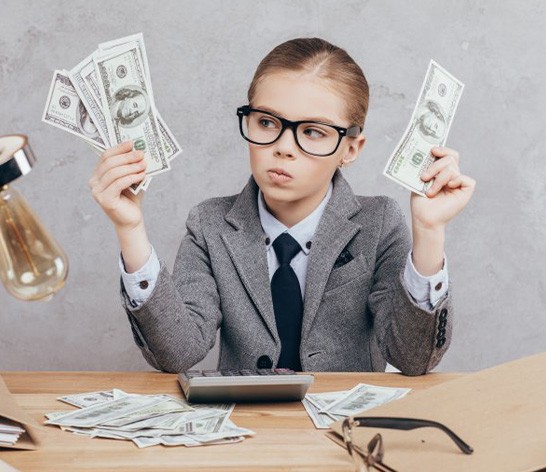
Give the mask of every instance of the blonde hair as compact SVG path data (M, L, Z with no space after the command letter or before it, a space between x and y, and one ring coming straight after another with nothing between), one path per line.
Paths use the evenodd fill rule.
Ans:
M367 81L362 70L344 49L338 47L320 38L297 38L284 42L276 47L261 61L256 70L248 91L248 101L252 103L259 82L269 73L283 71L307 72L312 73L328 81L331 86L345 97L347 108L347 119L351 122L350 126L358 125L363 129L369 101L369 89Z

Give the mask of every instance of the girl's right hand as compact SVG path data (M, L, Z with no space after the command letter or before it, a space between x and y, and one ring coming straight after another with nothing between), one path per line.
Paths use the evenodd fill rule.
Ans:
M142 191L137 195L133 195L129 188L132 184L137 184L145 178L145 171L146 165L143 151L132 151L132 141L128 141L108 149L101 155L100 160L89 181L89 185L93 197L116 227L118 229L131 229L135 228L143 223L143 214L141 209Z

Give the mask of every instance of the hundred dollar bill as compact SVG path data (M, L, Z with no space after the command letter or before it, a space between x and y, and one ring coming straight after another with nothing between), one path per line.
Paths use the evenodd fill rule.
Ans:
M143 64L145 73L148 81L151 85L151 78L146 50L143 35L142 33L139 33L105 42L99 44L99 50L105 52L114 50L131 43L136 44Z
M143 35L142 33L138 33L132 35L105 42L99 44L99 50L105 52L115 50L123 46L130 44L136 44L139 55L143 64L148 83L151 84L151 77ZM171 161L182 151L176 139L157 110L156 111L157 120L160 133L160 139L164 149L166 160ZM135 194L142 190L147 190L151 182L152 177L148 175L141 183L136 186L132 186L132 190Z
M217 440L213 440L205 442L196 442L192 444L185 444L186 447L193 447L207 445L233 444L234 443L242 442L245 438L244 436L232 436L234 437L229 437Z
M322 411L326 411L329 405L340 398L348 394L349 391L336 391L332 392L328 392L308 394L304 395L306 399L320 410Z
M100 98L96 97L99 92L96 80L91 78L96 75L93 59L93 55L90 55L68 72L70 78L77 92L92 120L96 125L99 133L106 147L110 147L110 140L106 123L106 119L100 103ZM94 90L91 86L95 86Z
M166 171L170 168L161 141L151 86L147 78L144 66L136 43L129 43L125 45L107 52L105 56L95 55L94 60L98 73L101 100L105 113L108 132L113 145L130 140L134 143L135 149L144 151L145 158L147 165L146 174L151 175Z
M113 391L99 391L97 392L92 392L72 395L59 397L57 399L66 403L76 406L80 408L84 408L93 405L95 405L109 401L113 401L114 397Z
M157 120L159 128L161 135L161 141L165 151L165 156L169 162L179 155L183 151L179 144L174 135L165 122L159 112L157 112ZM152 176L146 176L142 183L138 185L137 190L147 190L152 180Z
M320 412L318 408L311 402L306 398L302 399L302 403L306 411L317 429L328 429L335 420L326 414Z
M89 427L99 425L104 422L125 416L142 409L164 401L162 397L128 396L120 399L99 404L80 409L60 417L45 421L48 424L54 424L62 426Z
M464 87L465 85L433 60L431 60L414 110L408 126L403 136L388 161L383 173L387 177L419 195L426 196L426 192L431 185L433 181L423 182L421 176L435 160L430 151L433 146L444 146Z
M101 423L101 427L108 426L118 427L127 425L171 413L177 413L189 411L195 411L189 405L185 404L185 405L169 397L165 396L164 401L139 410L125 416Z
M105 150L105 143L87 110L80 98L69 77L69 72L62 70L55 70L51 84L45 108L42 117L42 121L56 127L78 136L94 146L101 149Z
M133 438L132 441L140 448L144 448L161 444L161 438L148 438L141 437L137 438Z
M351 390L337 400L329 404L326 408L321 410L323 412L328 412L335 415L350 416L358 413L389 402L396 399L401 398L407 394L412 389L404 388L383 387L364 384L358 384Z

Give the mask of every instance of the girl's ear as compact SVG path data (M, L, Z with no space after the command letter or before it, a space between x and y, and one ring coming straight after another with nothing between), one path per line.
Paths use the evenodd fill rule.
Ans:
M345 166L355 161L364 146L366 140L365 136L361 134L357 137L352 139L351 140L347 149L347 151L344 157L340 162L340 166Z

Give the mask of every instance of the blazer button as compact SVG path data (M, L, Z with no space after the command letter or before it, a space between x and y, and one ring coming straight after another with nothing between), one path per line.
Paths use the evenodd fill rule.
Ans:
M263 355L258 359L257 364L257 368L260 369L268 369L272 368L273 364L272 360L269 356L265 355Z
M444 338L446 331L444 328L440 328L442 329L439 329L437 335L437 339L439 339Z
M446 310L445 308L440 311L440 315L439 316L440 320L442 320L446 319L447 315L448 314L447 309Z
M445 318L440 320L439 327L440 329L444 329L445 328L447 324L447 320Z
M149 285L149 284L147 280L143 280L139 282L139 287L143 290L147 289Z
M446 342L446 338L445 337L441 337L443 338L438 339L436 346L437 348L441 348L445 343Z

